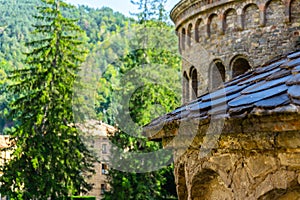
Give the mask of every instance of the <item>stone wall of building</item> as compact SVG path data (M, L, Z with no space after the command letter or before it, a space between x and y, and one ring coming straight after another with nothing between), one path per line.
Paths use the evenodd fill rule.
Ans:
M91 147L91 149L95 154L99 162L94 164L95 174L88 179L89 183L93 184L93 189L89 191L87 195L91 196L95 196L97 200L101 200L105 191L110 189L107 180L107 175L109 172L109 164L108 166L109 158L111 153L110 148L111 148L109 139L109 135L113 134L117 131L114 127L96 120L89 120L82 124L76 124L77 128L86 136L86 144Z
M243 0L239 1L227 0L183 0L176 5L171 14L171 17L175 23L179 39L179 44L183 60L183 64L182 75L186 74L187 82L189 82L189 89L185 88L183 96L185 101L191 100L195 96L203 92L218 86L220 81L216 80L217 79L228 81L233 77L242 73L246 70L257 66L274 57L291 51L296 49L295 43L299 40L300 24L300 0ZM197 71L197 79L198 85L194 92L191 85L192 79L191 72L194 67ZM214 75L220 70L220 78ZM217 62L220 65L216 66Z
M224 200L238 199L253 200L259 199L264 200L270 199L289 200L295 200L300 199L300 154L299 123L296 115L283 115L273 116L257 116L246 119L234 119L226 120L223 129L222 134L217 136L216 145L208 149L203 149L203 141L207 140L211 140L211 136L206 134L210 124L200 124L197 134L193 141L188 149L180 149L186 145L173 144L172 138L163 138L165 148L167 144L169 148L173 145L175 152L175 173L178 196L180 200L209 200L213 199ZM189 130L184 131L187 137L185 141L190 142ZM278 120L280 124L273 123Z

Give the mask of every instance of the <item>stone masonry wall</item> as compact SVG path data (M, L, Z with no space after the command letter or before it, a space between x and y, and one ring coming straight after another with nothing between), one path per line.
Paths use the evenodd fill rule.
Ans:
M209 72L211 67L215 60L221 61L225 68L225 81L232 79L232 68L234 60L238 57L242 57L248 61L251 67L255 67L276 56L295 50L296 41L299 40L300 24L300 0L260 0L256 1L252 0L243 0L239 1L227 0L212 1L195 0L191 1L183 1L173 8L171 15L175 23L178 34L183 63L182 74L186 73L190 81L190 71L192 67L196 67L198 74L198 94L208 90ZM191 95L186 99L191 99Z
M296 200L300 199L300 141L299 136L300 132L296 130L300 125L296 118L289 116L285 116L281 121L286 124L287 130L282 129L275 131L274 127L282 127L272 122L279 117L259 118L262 124L252 125L257 117L250 120L233 120L230 122L226 121L223 131L214 148L206 150L202 148L206 137L212 137L205 134L209 128L209 124L200 126L196 136L188 149L180 149L181 145L176 144L175 158L175 173L178 196L180 200L209 200L213 199L224 200L239 199L251 200L262 199ZM164 138L164 146L172 144L172 138ZM203 157L203 152L207 153Z

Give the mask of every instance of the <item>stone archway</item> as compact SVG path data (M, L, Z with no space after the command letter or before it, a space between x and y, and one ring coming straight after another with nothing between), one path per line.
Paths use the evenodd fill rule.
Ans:
M198 95L198 74L196 68L192 67L190 71L191 85L191 89L192 89L191 93L192 99L195 99Z
M221 179L219 175L214 171L209 169L205 169L199 173L194 177L192 181L192 185L190 193L190 200L209 200L213 199L222 200L229 200L233 199L233 195L230 189L227 188L224 183Z
M184 103L188 102L190 97L188 96L190 96L189 89L189 79L186 72L184 72L183 77L183 91L182 89L183 93L183 103Z
M300 22L300 8L299 10L300 4L300 0L292 0L290 6L290 14L291 22L294 23Z
M185 50L186 40L186 32L185 28L182 28L181 33L181 50Z
M235 9L231 8L227 10L224 15L225 16L224 19L224 30L225 34L231 33L237 31L237 23L238 25L237 13Z
M209 90L216 88L221 85L225 80L225 67L221 60L216 60L211 64L209 72Z
M233 78L240 75L244 73L250 69L251 69L251 67L248 60L244 57L242 56L238 56L234 58L231 63L232 74L232 78Z
M281 24L284 22L285 14L285 7L281 0L270 0L266 5L266 14L265 12L266 19L266 26L278 26L276 25Z
M255 28L259 26L260 22L260 18L259 9L257 5L255 4L249 4L245 6L243 10L243 25L244 29Z
M191 47L192 43L192 33L193 25L191 24L189 24L187 31L187 46L190 47Z

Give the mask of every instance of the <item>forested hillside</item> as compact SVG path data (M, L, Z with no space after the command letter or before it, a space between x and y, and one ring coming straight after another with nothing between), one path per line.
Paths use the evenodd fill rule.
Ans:
M18 67L22 66L24 57L22 53L26 50L24 45L26 41L30 41L33 37L30 33L33 29L32 25L36 22L34 16L37 12L37 7L40 2L39 0L14 0L10 1L4 0L0 0L0 58L7 61L11 66ZM78 8L74 8L71 12L65 13L68 17L80 20L78 21L80 26L86 33L90 51L101 42L110 36L128 26L133 20L109 8L96 9L85 6L79 6Z
M3 127L4 127L10 124L3 116L8 113L7 106L8 101L7 96L7 92L3 89L7 83L6 82L6 78L8 71L24 67L25 59L24 51L25 53L26 51L25 43L32 40L34 36L30 33L34 30L33 26L37 20L33 17L37 14L37 7L41 1L37 0L14 0L10 1L4 0L0 0L0 72L2 80L1 79L0 102L0 129L2 133ZM133 24L134 20L131 18L126 17L120 13L116 12L109 8L96 9L85 6L80 6L64 12L64 14L73 19L77 19L79 25L84 31L86 35L87 45L89 52L89 56L92 57L95 53L100 54L97 50L104 40L108 40L111 36ZM115 57L115 53L109 45L105 51L100 52L103 56L97 56L100 57L110 58ZM106 61L102 59L89 60L89 64L96 68L104 65Z

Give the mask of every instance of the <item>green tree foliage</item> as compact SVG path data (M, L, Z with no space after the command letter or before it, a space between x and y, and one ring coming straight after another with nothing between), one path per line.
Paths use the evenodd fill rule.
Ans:
M12 121L8 119L9 110L9 106L8 106L11 96L12 96L7 89L8 84L9 86L9 81L7 78L7 74L12 67L10 65L6 60L1 60L0 63L0 135L3 134L4 134L4 129L7 128L11 127L12 123Z
M0 169L3 173L0 179L1 184L0 193L5 194L14 199L65 199L68 195L88 191L91 186L86 182L84 177L93 172L93 163L95 159L85 145L75 126L72 111L73 84L76 79L80 64L84 59L86 53L83 49L82 32L72 19L66 18L62 13L61 9L72 9L67 4L59 0L42 0L41 6L37 8L40 12L35 17L37 22L34 28L34 40L27 43L29 51L26 55L28 67L16 70L9 76L13 83L9 89L15 94L16 100L12 102L10 115L17 122L11 133L11 139L15 144L12 149L13 153L12 159Z
M5 0L0 0L0 44L0 58L5 60L12 66L16 68L20 68L24 66L24 61L25 57L22 53L26 50L23 44L33 39L33 37L30 33L34 30L32 25L36 23L36 19L33 17L37 12L37 6L41 5L41 0L13 0L9 1ZM116 12L109 8L105 7L98 9L92 8L85 6L80 6L71 10L67 9L62 9L62 11L67 17L71 18L78 19L78 25L86 32L88 43L88 47L91 52L104 41L109 37L128 26L129 23L134 23L134 20L124 16L120 13ZM103 63L97 62L93 64L98 67Z
M134 40L129 41L129 45L132 50L110 65L100 80L102 88L100 96L106 95L104 99L109 99L105 102L108 107L106 111L108 122L120 125L120 131L109 138L115 146L111 159L112 167L117 166L118 162L127 159L132 161L123 166L118 166L125 170L111 169L108 177L111 190L105 193L105 200L129 199L142 200L177 199L174 180L173 167L169 166L159 170L143 173L136 173L132 171L139 166L141 162L145 162L149 165L157 164L147 160L137 160L129 154L119 160L122 151L126 153L141 153L154 152L162 148L160 143L152 142L141 136L141 127L149 123L152 119L170 111L180 104L180 99L178 95L180 92L180 59L177 53L176 44L176 36L170 34L173 28L163 21L164 1L153 0L155 1L140 0L133 3L139 6L141 12L136 14L140 23ZM128 118L132 119L135 125L127 124ZM119 82L110 82L111 78L113 80L117 79ZM114 92L106 92L111 89ZM134 133L135 136L128 135ZM169 157L165 159L173 159Z

